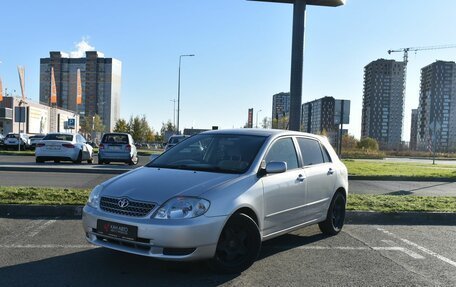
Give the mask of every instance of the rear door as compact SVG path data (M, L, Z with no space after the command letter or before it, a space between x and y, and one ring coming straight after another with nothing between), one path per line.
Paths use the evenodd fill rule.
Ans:
M308 212L311 220L317 219L325 215L326 211L334 190L336 178L335 168L327 151L321 143L316 139L303 137L299 137L297 140L302 155L307 186L307 192L306 203Z

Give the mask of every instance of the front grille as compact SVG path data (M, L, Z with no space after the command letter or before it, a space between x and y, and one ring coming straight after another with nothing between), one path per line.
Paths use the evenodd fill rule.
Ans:
M141 202L128 199L128 205L125 207L120 207L119 202L122 198L102 197L100 202L100 206L102 210L108 212L123 215L135 217L144 217L153 210L156 205L153 203Z

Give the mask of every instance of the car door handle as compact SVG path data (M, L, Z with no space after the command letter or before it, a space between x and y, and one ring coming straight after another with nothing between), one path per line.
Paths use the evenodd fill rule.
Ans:
M299 174L297 180L297 181L302 182L306 179L305 178L302 174Z
M329 175L333 175L334 174L334 170L331 168L330 167L327 174Z

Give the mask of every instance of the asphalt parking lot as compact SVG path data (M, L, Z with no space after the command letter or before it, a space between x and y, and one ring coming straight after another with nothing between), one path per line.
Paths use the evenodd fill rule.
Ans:
M346 225L342 233L334 237L324 237L316 227L308 227L264 243L259 259L250 269L239 275L217 275L210 272L204 263L171 263L94 247L86 243L83 234L80 220L44 219L2 219L0 224L0 286L214 286L456 286L456 247L450 239L456 237L456 226Z

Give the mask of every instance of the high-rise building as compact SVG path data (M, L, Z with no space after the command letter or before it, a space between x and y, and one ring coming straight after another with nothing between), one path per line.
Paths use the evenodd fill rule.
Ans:
M418 149L425 150L431 147L437 151L456 151L456 66L455 62L441 61L437 61L421 69L420 97L418 111Z
M417 148L417 142L418 122L418 109L412 109L411 120L410 139L410 141L409 146L410 150L416 150Z
M368 64L364 69L364 84L363 97L362 120L362 129L361 136L374 138L378 141L381 148L393 149L399 147L401 143L402 134L405 85L405 63L392 60L379 59Z
M284 92L273 95L272 110L272 128L279 129L288 129L288 122L290 107L290 93L285 93Z
M316 134L326 133L331 143L336 147L339 137L339 124L341 115L346 121L349 117L350 109L350 101L346 100L338 100L328 96L309 102L303 104L301 111L301 131ZM344 111L342 116L341 112L342 101L344 104Z
M121 62L113 58L105 58L102 53L95 51L87 51L85 57L81 58L70 58L68 54L61 52L50 52L50 58L40 58L40 102L50 104L51 82L51 66L54 70L57 94L57 106L69 110L75 111L83 117L87 116L91 117L97 114L100 116L107 131L111 132L120 116L121 67ZM82 103L76 106L77 75L78 68L80 70L82 91Z

